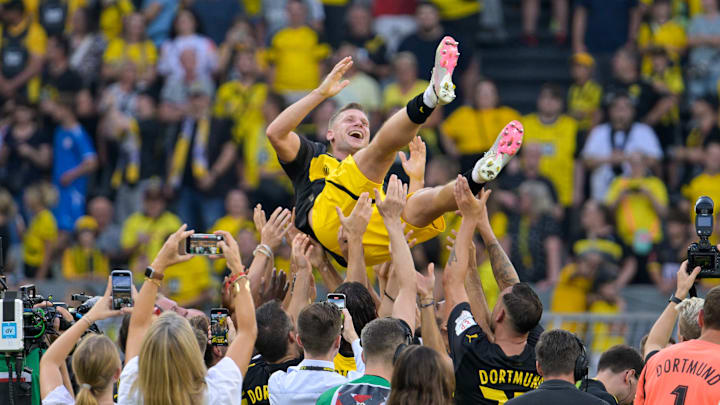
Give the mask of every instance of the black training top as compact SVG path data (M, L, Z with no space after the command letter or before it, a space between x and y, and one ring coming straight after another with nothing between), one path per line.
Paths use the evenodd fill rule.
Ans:
M453 310L448 321L448 337L455 371L456 383L455 399L457 404L470 404L497 405L538 387L543 379L536 371L535 345L544 329L539 325L530 331L524 351L518 355L508 357L498 345L489 341L488 337L477 324L472 316L469 302L458 304Z
M616 398L606 390L606 388L603 383L597 380L593 379L589 379L586 383L586 392L592 395L605 401L610 405L618 405Z
M549 380L544 382L536 389L507 402L506 405L608 405L608 403L588 393L579 390L572 384L566 381L558 380Z
M302 358L293 359L287 362L276 364L270 364L265 361L261 355L257 355L251 361L249 365L245 376L243 380L242 393L242 399L243 405L270 405L269 401L268 382L271 375L278 370L287 371L288 367L293 366L297 366L302 360Z

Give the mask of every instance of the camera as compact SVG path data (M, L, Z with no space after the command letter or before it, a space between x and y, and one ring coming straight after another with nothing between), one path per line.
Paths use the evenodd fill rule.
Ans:
M688 248L688 264L687 271L691 272L694 268L699 266L702 269L696 278L720 278L720 256L716 247L710 243L709 238L712 234L713 230L713 216L714 204L711 198L702 195L697 201L695 205L695 210L696 214L695 223L696 232L699 237L699 241L691 244Z

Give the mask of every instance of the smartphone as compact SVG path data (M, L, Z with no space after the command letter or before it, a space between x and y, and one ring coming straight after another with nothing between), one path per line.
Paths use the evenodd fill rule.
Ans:
M227 320L229 313L227 309L223 308L212 308L210 314L211 340L211 344L217 346L228 346L228 341L227 337L228 333L228 324Z
M341 310L346 308L345 304L346 300L346 298L345 294L337 293L329 293L327 296L327 301L335 305Z
M222 250L217 243L223 240L223 236L214 234L193 234L186 239L186 254L203 255L222 255Z
M113 309L117 310L125 307L129 307L133 306L132 293L132 272L129 270L113 270L111 273L112 295L112 299Z

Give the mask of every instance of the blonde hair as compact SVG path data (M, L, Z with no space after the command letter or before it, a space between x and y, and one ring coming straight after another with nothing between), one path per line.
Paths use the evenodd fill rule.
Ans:
M72 359L72 367L79 386L75 401L76 405L97 405L99 400L95 397L105 390L110 389L116 375L121 366L120 359L116 346L106 335L90 334L81 341L74 353Z
M58 197L58 193L55 187L51 184L47 182L39 182L30 186L26 189L24 194L26 199L36 201L45 208L51 208L57 203Z
M522 183L519 187L519 194L527 194L532 201L532 214L538 216L550 213L553 209L553 205L554 205L551 192L546 185L538 181L533 180L529 180Z
M4 188L0 188L0 214L5 216L10 217L14 216L17 212L16 205L11 194Z
M682 302L675 307L679 314L678 325L678 333L685 340L697 339L701 333L701 329L698 320L698 315L704 304L704 299L696 297L692 297L682 301Z
M207 372L194 331L186 319L173 312L165 312L153 323L144 338L139 355L139 375L131 390L139 390L145 405L156 405L167 404L190 405L202 402L202 398L206 388L205 377Z

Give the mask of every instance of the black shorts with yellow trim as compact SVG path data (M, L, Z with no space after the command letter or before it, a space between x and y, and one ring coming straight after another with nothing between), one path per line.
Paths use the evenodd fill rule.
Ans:
M342 256L338 240L338 232L341 224L335 207L339 207L346 216L350 215L360 194L367 191L373 198L375 189L379 190L384 199L382 184L371 181L360 171L352 156L348 156L341 162L339 166L328 175L324 188L315 198L312 210L312 229L315 237L336 259ZM365 261L368 266L384 263L390 260L389 243L389 237L382 218L378 211L377 206L373 203L371 218L363 238ZM445 230L445 222L442 216L425 227L418 227L404 221L406 233L413 229L413 237L419 244L435 237Z

